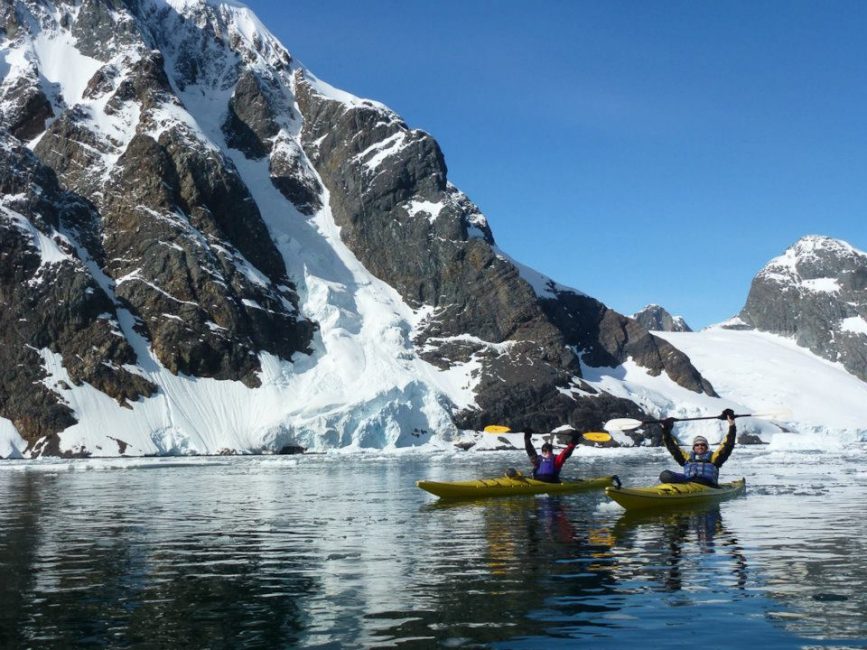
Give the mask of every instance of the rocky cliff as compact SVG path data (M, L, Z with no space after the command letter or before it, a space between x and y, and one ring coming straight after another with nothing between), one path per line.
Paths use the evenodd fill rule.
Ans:
M732 327L747 327L791 337L800 345L826 359L840 363L851 373L867 382L867 254L840 240L818 236L808 236L801 239L779 256L770 261L753 279L746 303Z
M631 316L633 317L640 325L650 331L683 332L691 332L692 330L681 316L673 316L665 309L659 305L651 304Z
M488 220L466 195L449 183L444 154L431 136L409 126L385 106L335 90L298 65L247 9L236 3L140 0L8 0L0 6L3 82L0 86L0 238L0 293L5 308L0 316L0 417L11 423L29 454L194 453L275 450L293 442L315 447L408 445L494 422L545 429L564 424L596 429L608 416L640 414L640 406L584 383L582 367L615 367L629 359L694 391L715 394L685 356L637 322L523 267L497 248Z

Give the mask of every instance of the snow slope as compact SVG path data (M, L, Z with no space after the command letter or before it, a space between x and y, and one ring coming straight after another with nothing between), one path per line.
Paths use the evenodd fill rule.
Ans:
M716 415L730 407L738 413L781 413L779 418L738 418L739 431L758 434L763 441L785 449L841 449L850 444L867 442L867 384L849 373L839 364L827 361L783 337L761 332L714 327L698 332L653 332L687 354L695 366L714 386L719 398L690 392L663 375L655 377L632 361L615 368L582 367L585 382L609 393L634 401L652 416L684 418ZM718 420L677 423L674 433L684 442L696 435L704 435L714 442L724 433L724 424ZM496 447L495 436L480 440L485 447ZM614 438L625 444L632 444L630 439L614 431ZM517 436L511 443L520 445Z
M784 424L796 432L828 434L841 440L867 440L867 384L846 371L841 364L828 361L797 345L790 339L763 332L725 329L714 327L696 333L655 332L686 353L698 369L714 386L718 393L754 412L772 411L784 407L791 411Z

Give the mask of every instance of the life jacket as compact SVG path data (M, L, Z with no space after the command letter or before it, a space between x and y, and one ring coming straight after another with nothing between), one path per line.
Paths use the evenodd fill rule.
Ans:
M534 469L533 474L533 478L539 480L549 482L559 482L559 471L556 467L555 462L555 457L551 455L547 457L543 456L539 456L539 462Z
M711 461L714 452L708 451L702 454L696 454L695 451L691 451L688 459L683 467L684 473L687 478L700 478L715 485L718 483L719 469Z

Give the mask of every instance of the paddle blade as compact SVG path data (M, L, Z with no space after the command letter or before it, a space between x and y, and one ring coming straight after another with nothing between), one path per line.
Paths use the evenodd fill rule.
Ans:
M639 420L630 418L616 418L606 422L603 427L605 429L609 431L626 431L636 429L644 424Z
M766 412L748 415L743 417L750 417L766 419L786 419L791 417L791 411L788 409L781 409L779 410Z
M611 435L605 432L586 432L582 434L583 439L592 442L607 442L611 440Z
M512 431L509 427L501 425L488 425L484 427L484 433L492 433L496 434L501 433L508 433Z

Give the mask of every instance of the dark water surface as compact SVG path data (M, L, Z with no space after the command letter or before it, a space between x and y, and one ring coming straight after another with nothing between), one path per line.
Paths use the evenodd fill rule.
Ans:
M634 518L599 493L558 497L520 497L446 506L414 486L416 479L458 480L500 474L506 466L526 463L518 452L486 453L67 461L59 462L0 462L0 647L148 647L231 648L456 647L537 648L563 647L730 648L867 648L867 559L864 448L835 454L738 448L726 468L726 477L747 476L749 494L710 511ZM668 462L660 450L582 451L566 467L585 476L618 473L627 484L651 483Z

